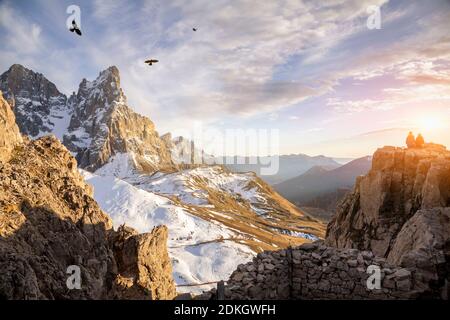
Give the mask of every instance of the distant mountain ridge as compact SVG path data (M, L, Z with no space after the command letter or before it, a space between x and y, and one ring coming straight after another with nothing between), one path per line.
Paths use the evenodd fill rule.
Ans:
M330 201L333 203L345 194L342 190L350 190L354 185L356 177L365 174L370 170L372 157L367 156L352 161L344 165L332 170L328 170L322 167L314 167L303 174L299 176L281 183L274 185L274 189L287 199L299 206L305 206L320 207L324 209L330 209ZM321 202L319 198L328 198L323 205L317 204Z
M333 169L341 166L340 164L331 158L322 155L318 156L310 156L303 154L292 154L288 155L284 155L255 157L245 157L241 156L229 157L216 157L216 163L224 163L228 168L234 172L254 172L269 184L274 185L298 176L315 166L321 166L325 168ZM273 175L262 175L261 172L262 168L268 167L267 163L272 163L276 161L279 161L279 169L277 173Z

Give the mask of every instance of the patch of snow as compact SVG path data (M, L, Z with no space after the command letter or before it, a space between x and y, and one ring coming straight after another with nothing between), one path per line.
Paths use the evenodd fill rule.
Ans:
M111 157L106 164L97 170L95 174L103 176L111 176L119 178L124 178L136 175L135 165L136 161L133 153L118 153Z
M302 232L298 231L291 230L278 228L272 228L273 230L282 234L294 237L304 238L305 239L313 241L319 240L320 239L316 236L312 234Z
M173 270L174 278L177 284L197 284L214 281L227 280L238 264L249 262L254 257L255 253L246 246L232 241L225 241L223 242L216 242L186 247L174 250L171 253L173 264ZM186 292L199 293L211 289L217 285L214 284L209 285L182 287L177 288L177 292ZM194 270L189 267L196 266Z
M53 127L52 132L61 142L63 139L63 137L67 132L72 114L65 108L60 108L62 109L54 110L54 111L51 115L50 121L52 122L54 126Z

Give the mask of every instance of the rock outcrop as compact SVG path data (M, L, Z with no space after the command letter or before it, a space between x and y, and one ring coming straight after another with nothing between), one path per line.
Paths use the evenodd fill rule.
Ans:
M377 150L374 155L372 168L366 176L358 178L354 191L346 197L338 209L336 214L328 226L326 240L327 244L341 248L354 248L373 251L376 255L384 257L388 256L400 231L408 220L412 218L420 209L424 210L450 206L450 152L440 145L429 144L424 149L407 149L391 147L387 147Z
M168 235L168 229L164 226L155 228L151 233L138 234L134 229L122 225L113 236L113 249L117 264L119 273L115 285L116 292L120 292L118 296L122 299L141 297L145 297L150 293L150 297L157 297L160 299L170 299L174 297L175 289L175 285L172 276L172 268L169 256L166 247Z
M172 270L166 249L167 231L166 227L157 227L151 233L139 234L129 228L113 231L111 220L98 206L92 198L92 190L83 180L78 171L76 161L62 144L53 135L19 144L11 150L7 161L0 162L0 271L0 297L10 299L114 299L122 298L145 299L171 299L176 295L172 275ZM67 271L69 266L75 266L80 269L81 283L80 289L69 289L67 282L70 275ZM18 131L17 127L4 130L5 134ZM123 230L127 230L126 236Z
M448 297L450 273L450 152L440 145L429 144L422 149L409 149L385 147L375 153L371 171L365 176L358 179L354 190L342 203L327 229L326 244L340 248L353 248L372 251L375 255L386 258L392 264L418 271L429 288L427 292L431 296Z
M78 92L69 98L69 102L73 107L74 112L63 141L66 146L73 152L77 154L77 159L80 167L93 171L104 165L113 156L120 153L132 153L135 157L135 165L139 171L152 172L157 170L174 168L170 153L165 144L156 131L153 122L149 119L136 113L127 106L126 98L120 86L120 76L117 68L113 66L99 73L98 79L91 82L84 79L80 84Z
M427 284L430 289L425 296L434 297L440 297L448 299L450 294L450 208L436 208L432 209L419 210L411 219L407 221L397 236L387 257L387 261L392 264L397 265L414 270L420 270L417 274L421 277L420 281Z
M7 101L3 97L0 90L0 133L1 131L0 140L0 162L8 160L10 156L12 149L17 145L22 144L22 137L16 124L14 115Z
M173 138L169 132L161 136L161 138L165 143L168 149L171 153L171 157L176 164L187 165L197 165L206 164L211 165L215 164L215 160L214 156L207 154L203 150L196 147L194 141L188 139L184 137L180 136ZM187 167L186 165L181 167Z

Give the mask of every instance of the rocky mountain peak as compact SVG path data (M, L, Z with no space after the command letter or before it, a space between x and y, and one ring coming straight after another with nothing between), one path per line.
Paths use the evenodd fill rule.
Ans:
M95 109L100 107L107 108L115 107L116 104L121 103L126 103L126 98L120 86L120 76L119 71L116 66L112 66L102 71L101 71L96 79L92 81L89 81L84 78L81 82L76 97L75 105L82 103L88 108L81 109L82 112L90 114L89 113L95 112Z
M151 171L166 166L172 166L171 156L164 142L159 137L151 120L134 112L127 104L126 96L120 86L120 75L117 67L112 66L100 72L94 81L82 80L77 94L69 99L73 112L68 129L64 137L64 143L72 152L77 154L80 167L93 171L109 162L114 162L113 156L120 154L127 154L132 166L139 170Z
M0 76L1 86L6 95L16 95L25 98L34 99L32 98L45 99L55 96L60 96L61 94L53 83L48 80L40 73L35 72L19 64L13 64L7 71Z
M103 76L104 78L109 77L113 78L120 82L120 74L119 69L115 66L111 66L106 69L100 72L100 76Z
M120 74L117 66L111 66L100 72L96 79L92 81L83 79L79 85L78 92L71 95L69 99L63 94L59 92L55 85L41 75L16 63L0 76L0 88L11 105L15 114L17 123L22 134L37 138L51 133L61 140L70 151L77 156L80 166L89 170L95 170L110 160L114 155L131 152L130 158L133 158L133 166L147 170L158 170L164 167L173 167L170 152L155 130L154 125L151 120L134 112L127 104L127 99L120 85Z
M95 87L100 87L104 89L111 88L111 90L120 90L120 75L119 71L116 66L112 66L100 72L98 77L94 80L93 85Z
M14 64L4 73L0 77L0 88L4 93L5 97L13 108L21 133L30 136L34 138L53 132L60 138L62 138L61 133L66 125L65 116L68 112L66 109L66 104L67 100L66 96L59 91L56 86L41 74L33 71L19 64Z

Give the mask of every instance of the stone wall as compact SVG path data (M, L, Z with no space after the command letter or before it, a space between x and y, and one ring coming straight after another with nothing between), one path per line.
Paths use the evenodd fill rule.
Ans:
M299 247L271 252L264 252L257 255L252 262L238 266L237 270L231 275L225 289L225 299L235 299L411 299L416 298L424 291L424 285L416 279L415 273L407 269L390 266L384 258L375 257L371 252L352 249L338 249L316 243L312 244L305 244ZM381 289L367 290L367 278L372 274L366 272L369 265L379 266L381 271Z

